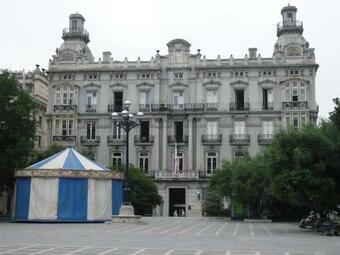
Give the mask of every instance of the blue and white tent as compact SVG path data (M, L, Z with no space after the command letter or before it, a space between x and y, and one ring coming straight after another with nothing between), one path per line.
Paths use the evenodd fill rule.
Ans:
M119 208L121 201L121 190L116 186L121 186L121 179L119 175L114 173L109 169L95 162L88 159L73 149L68 148L46 159L32 165L24 169L16 171L16 191L14 219L20 221L71 221L75 222L90 221L102 221L111 220L113 208Z

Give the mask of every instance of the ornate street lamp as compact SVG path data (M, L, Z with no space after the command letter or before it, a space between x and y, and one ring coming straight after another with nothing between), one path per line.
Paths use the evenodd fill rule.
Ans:
M112 118L114 121L114 126L121 128L125 131L126 135L126 142L125 165L125 170L123 186L123 204L120 211L120 215L134 215L133 207L130 202L129 195L130 188L129 187L129 132L134 128L141 124L137 120L144 116L144 112L138 112L136 116L129 112L129 107L131 106L131 102L127 99L124 103L123 109L121 113L113 112L112 114Z

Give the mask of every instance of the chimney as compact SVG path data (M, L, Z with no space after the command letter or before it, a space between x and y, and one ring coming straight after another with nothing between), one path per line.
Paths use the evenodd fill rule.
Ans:
M257 48L250 48L248 49L249 53L249 58L253 59L256 58L257 58Z

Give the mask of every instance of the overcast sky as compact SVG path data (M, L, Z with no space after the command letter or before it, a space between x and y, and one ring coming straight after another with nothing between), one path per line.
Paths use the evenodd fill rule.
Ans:
M103 51L111 51L114 60L123 60L125 56L130 60L136 60L138 56L145 60L149 60L159 49L161 54L167 54L166 43L175 38L182 38L191 43L191 52L195 53L197 49L201 49L201 53L209 58L215 58L220 54L222 58L227 58L232 54L236 57L244 57L250 47L256 47L263 57L271 57L276 39L276 25L281 19L280 11L283 6L287 5L288 1L278 0L161 0L61 0L56 1L42 0L0 0L0 68L32 70L38 63L44 68L48 68L48 61L62 42L61 35L62 29L68 26L68 14L79 12L86 18L85 27L90 33L90 41L89 46L96 59L101 57ZM326 118L333 107L332 98L340 95L340 0L295 0L289 2L298 8L297 19L304 21L304 36L311 46L315 48L316 60L320 67L317 74L316 85L317 102L320 107L319 116Z

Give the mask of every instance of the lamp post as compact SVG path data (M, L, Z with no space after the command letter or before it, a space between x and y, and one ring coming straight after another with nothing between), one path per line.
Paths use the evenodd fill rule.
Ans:
M134 119L139 118L144 117L144 113L139 111L135 117L132 113L129 113L129 107L131 106L131 102L127 99L124 103L122 112L118 113L119 112L113 112L112 115L112 119L116 121L113 122L115 127L116 126L120 128L121 128L125 131L126 135L126 141L125 166L125 170L123 186L123 206L125 206L125 213L134 215L133 210L129 197L129 189L130 191L129 184L129 132L134 128L139 125L141 124ZM121 210L120 215L122 211L123 210Z

